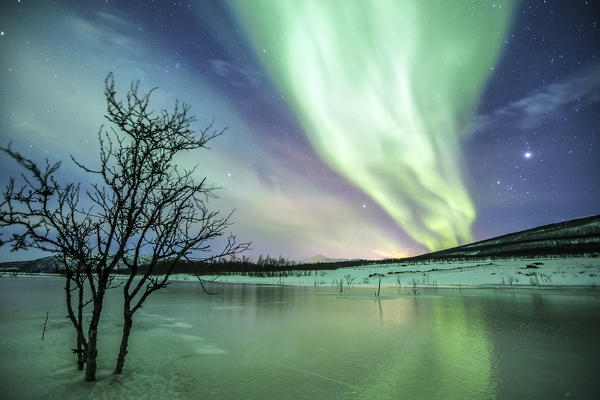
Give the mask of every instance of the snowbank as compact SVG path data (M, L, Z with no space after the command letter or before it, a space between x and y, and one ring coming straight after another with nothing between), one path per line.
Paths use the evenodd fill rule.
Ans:
M283 271L280 276L262 277L243 274L229 275L202 275L203 280L221 283L237 283L269 285L320 286L339 286L341 281L343 287L377 287L381 277L381 287L462 287L466 286L491 287L600 287L600 258L593 257L550 258L523 258L494 260L489 259L472 262L460 261L427 261L411 264L396 263L377 265L364 265L333 270ZM46 277L63 278L55 274L38 274L4 273L5 279L12 276L27 277ZM175 274L170 277L170 281L196 281L196 276L184 274ZM125 279L126 276L117 276L116 279Z
M362 287L377 287L381 278L381 287L421 287L426 286L437 287L474 286L507 287L535 287L580 286L589 287L600 286L600 258L590 257L578 257L576 258L553 258L482 260L476 262L454 261L442 261L422 262L415 264L400 264L366 265L332 270L306 271L292 271L285 276L261 277L242 275L205 275L203 279L224 283L238 283L280 285L303 285L326 286L339 285L341 280L343 286ZM172 280L195 280L195 277L186 275L173 275Z

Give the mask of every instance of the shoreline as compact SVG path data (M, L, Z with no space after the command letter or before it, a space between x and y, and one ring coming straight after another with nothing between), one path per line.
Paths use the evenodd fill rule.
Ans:
M425 289L429 290L444 289L455 289L459 290L466 289L524 289L547 290L587 290L592 291L600 289L600 285L589 284L581 285L509 285L503 286L492 284L471 284L433 285L402 286L402 287L381 283L381 289L393 289L402 290ZM279 287L283 288L288 287L305 287L328 288L335 288L339 287L329 284L319 285L297 282L285 282L281 284L275 282L261 281L245 281L241 280L231 281L216 281L212 282L207 280L209 284L226 285L238 286L239 285L256 286ZM51 273L18 273L14 276L11 272L11 276L4 276L0 279L37 278L65 279L60 275ZM199 283L195 275L184 275L188 279L172 278L167 281L170 283ZM379 285L365 284L353 284L349 286L344 285L342 290L363 289L377 289Z
M600 286L600 257L539 258L525 258L517 257L508 259L484 259L470 262L450 260L422 262L417 264L372 264L334 269L269 271L242 273L227 273L227 275L202 275L201 278L208 284L235 284L260 285L276 287L295 286L310 287L347 288L376 289L380 285L382 289L425 289L429 290L444 289L529 289L556 290L594 290ZM4 271L0 279L39 277L43 278L64 279L61 275L45 272L41 273ZM187 274L171 274L169 282L198 282L195 275ZM115 279L120 280L125 279L128 275L116 275Z

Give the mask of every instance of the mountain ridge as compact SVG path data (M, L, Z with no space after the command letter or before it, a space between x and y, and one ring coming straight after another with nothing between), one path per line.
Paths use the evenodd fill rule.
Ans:
M319 254L300 261L297 266L313 266L321 264L334 269L344 266L371 264L383 264L397 262L460 258L513 257L526 257L570 255L579 255L600 254L600 214L556 223L544 225L483 240L451 248L407 258L378 260L355 260L330 258ZM55 272L55 263L53 255L38 259L26 261L16 261L0 263L0 272L52 273Z

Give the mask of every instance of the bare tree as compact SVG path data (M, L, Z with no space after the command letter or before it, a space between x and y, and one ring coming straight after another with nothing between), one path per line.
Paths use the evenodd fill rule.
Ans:
M76 331L77 336L76 347L72 349L73 353L77 354L77 366L79 370L83 370L85 364L86 358L87 341L84 331L83 313L84 307L91 303L93 299L84 299L86 276L84 265L82 263L69 258L64 253L57 255L56 266L56 272L65 277L65 296L68 314L66 315L72 323ZM73 306L73 292L76 292L77 300L76 299L77 309L76 313Z
M120 349L114 373L121 373L124 365L134 315L153 292L167 286L169 277L179 261L203 261L240 253L248 248L249 243L237 243L234 236L228 236L224 247L216 254L209 253L214 246L212 240L225 234L231 214L223 215L207 208L207 200L214 196L215 188L206 184L206 179L195 181L196 168L182 169L177 167L175 157L183 152L206 148L206 143L222 134L225 130L214 130L212 122L197 134L190 128L195 118L189 115L189 105L177 103L171 113L165 110L155 113L149 110L149 101L154 88L145 94L138 94L139 82L132 85L124 100L117 100L112 75L108 75L106 82L105 94L108 105L106 117L115 127L100 137L101 153L101 168L96 171L83 167L88 171L101 176L109 193L118 194L125 202L116 197L110 197L99 191L93 199L96 205L107 212L114 213L117 241L123 244L122 262L128 267L129 275L123 287L124 306L123 311L124 322ZM161 275L154 274L158 264L166 268Z
M239 253L248 248L249 243L237 243L234 236L227 237L223 249L215 255L213 239L224 236L231 214L222 215L217 211L209 211L207 200L214 195L215 188L195 179L196 169L182 170L177 168L175 157L183 152L206 148L206 143L225 132L215 130L211 124L198 134L190 128L195 118L189 115L189 105L176 103L173 112L162 111L155 113L149 110L150 97L155 88L143 95L138 94L139 82L132 84L123 102L117 100L113 77L110 73L105 80L106 116L112 127L99 130L99 167L93 168L71 157L84 172L90 173L93 182L85 193L87 208L80 207L80 186L75 184L60 185L54 177L61 163L51 164L47 161L45 169L40 170L34 162L7 148L2 149L28 171L28 176L23 175L24 184L17 189L12 178L6 189L0 209L0 226L16 226L22 229L10 238L14 250L36 248L58 255L59 271L66 279L65 287L69 317L78 333L77 354L85 354L85 360L78 360L78 366L85 362L87 381L94 381L96 372L98 326L106 293L112 286L115 270L121 263L127 267L129 274L123 286L123 332L115 373L122 372L135 312L139 310L150 294L167 286L169 277L178 261L205 260ZM82 309L90 302L93 307L86 338L83 332ZM159 275L154 274L158 264L167 265L166 273ZM77 314L72 305L72 291L77 291ZM84 287L89 293L90 299L84 299Z
M10 147L1 149L19 163L28 173L22 175L22 184L17 187L12 177L3 193L3 197L0 203L0 227L12 227L17 229L7 241L12 251L33 248L49 252L55 255L55 261L58 273L65 277L65 289L68 317L76 331L77 339L76 346L73 350L77 355L77 369L83 369L85 361L85 352L87 345L83 328L83 309L91 300L84 300L84 266L90 266L92 249L87 245L93 231L92 221L88 213L79 207L79 186L73 184L61 185L53 178L61 163L50 164L47 159L45 166L42 170L33 162L12 151ZM74 308L72 293L77 289L77 304Z

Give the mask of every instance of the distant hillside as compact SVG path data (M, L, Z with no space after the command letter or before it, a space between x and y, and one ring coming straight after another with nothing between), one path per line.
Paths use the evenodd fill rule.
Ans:
M299 262L299 264L311 264L328 263L339 262L348 261L348 259L339 259L331 258L324 256L320 254L317 254L317 255L310 257Z
M373 261L365 260L353 260L328 263L327 267L333 269L355 265L380 264L403 262L420 262L430 260L459 259L479 259L491 257L501 258L518 257L567 256L600 255L600 215L596 215L563 222L546 225L526 230L439 251L400 259L390 259Z
M296 270L312 270L333 269L370 264L384 264L394 262L416 262L429 260L452 259L466 258L471 259L494 257L498 258L573 255L600 255L600 215L589 217L581 218L534 228L452 248L408 258L373 261L369 260L354 260L334 259L319 255L313 256L294 265L258 265L246 262L204 263L178 263L174 271L176 273L213 272ZM10 271L36 273L42 272L46 273L55 271L54 257L46 257L36 260L0 263L0 271ZM165 266L159 264L156 269L157 274L164 273Z
M410 259L432 259L466 257L511 256L524 256L557 255L569 254L573 255L594 253L600 252L600 215L597 215L538 227L489 239L414 257Z
M25 261L17 261L0 263L0 271L5 272L41 273L52 273L56 272L56 261L53 256L49 256L43 258ZM122 262L119 262L116 270L118 272L126 269Z
M53 256L48 256L50 257L46 257L34 260L24 261L20 261L8 262L0 263L0 271L7 272L41 273L51 273L55 272L55 260Z

